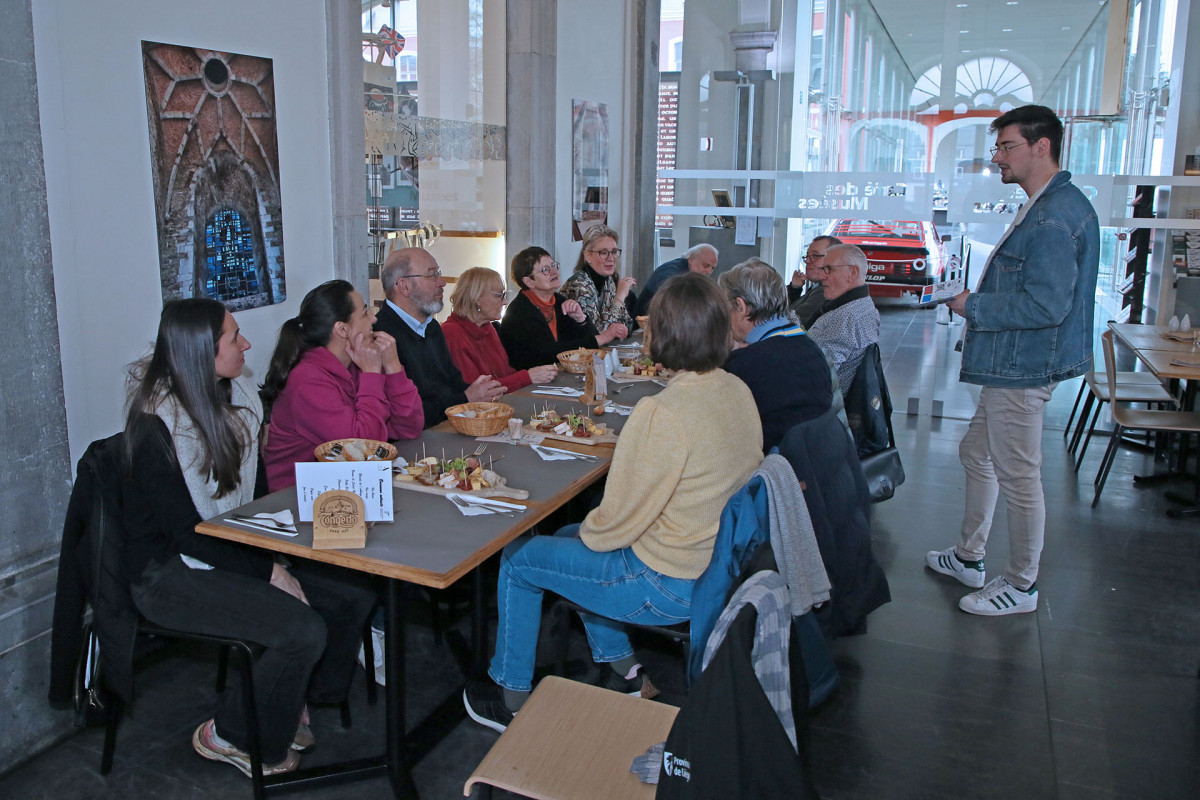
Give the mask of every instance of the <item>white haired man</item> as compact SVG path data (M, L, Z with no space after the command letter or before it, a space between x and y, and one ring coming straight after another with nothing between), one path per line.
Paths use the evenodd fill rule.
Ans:
M702 243L691 248L682 256L664 263L655 269L639 294L634 316L646 315L653 296L666 280L677 275L686 274L690 272L710 276L717 265L719 254L716 248L709 244Z

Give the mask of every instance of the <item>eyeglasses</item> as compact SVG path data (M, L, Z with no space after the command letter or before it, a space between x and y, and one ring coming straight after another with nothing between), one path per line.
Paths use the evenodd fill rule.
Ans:
M486 293L498 299L504 299L506 296L506 292L502 291L490 291Z
M849 264L837 264L833 265L822 265L817 267L816 271L821 274L827 275L832 273L836 269L843 267L850 267L855 265Z
M426 278L438 279L442 277L443 273L440 269L433 272L424 274L417 274L401 276L401 279Z
M824 258L827 255L824 253L818 253L814 254L808 254L803 256L802 260L807 263Z
M1003 153L1006 155L1013 149L1022 145L1030 144L1026 141L1021 141L1021 142L1009 144L1004 144L993 147L988 150L993 158L999 153Z
M551 264L545 267L537 268L533 270L536 273L544 275L550 275L560 272L560 262L552 262Z
M622 253L622 249L609 249L605 250L590 250L589 252L593 253L602 258L619 258Z

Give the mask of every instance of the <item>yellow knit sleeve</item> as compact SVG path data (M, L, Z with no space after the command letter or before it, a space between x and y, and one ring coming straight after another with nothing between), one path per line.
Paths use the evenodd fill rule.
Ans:
M622 429L607 479L604 496L600 505L588 514L581 526L580 537L586 546L597 552L607 552L631 546L651 527L666 506L681 478L687 458L686 430L675 413L651 397L639 402Z

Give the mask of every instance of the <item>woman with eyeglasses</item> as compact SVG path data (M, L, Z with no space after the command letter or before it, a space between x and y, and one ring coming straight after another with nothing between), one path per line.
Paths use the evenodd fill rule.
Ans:
M563 285L562 292L564 296L578 302L588 319L598 331L612 331L616 340L624 339L634 327L630 308L637 302L633 290L636 282L631 276L621 277L617 274L618 260L622 252L618 247L618 233L607 226L599 225L588 229L583 238L580 255L573 274Z
M511 262L511 273L514 283L522 289L509 305L499 328L499 334L510 363L517 369L528 369L538 364L555 363L557 353L581 347L595 348L627 335L627 327L615 322L599 334L578 302L558 293L561 282L559 265L544 248L533 246L518 253Z
M534 383L547 383L556 377L559 368L552 362L517 370L512 367L494 322L500 320L506 295L500 276L491 269L476 267L467 270L460 275L450 299L452 311L442 328L452 360L467 382L473 382L479 375L490 375L501 383L508 393Z

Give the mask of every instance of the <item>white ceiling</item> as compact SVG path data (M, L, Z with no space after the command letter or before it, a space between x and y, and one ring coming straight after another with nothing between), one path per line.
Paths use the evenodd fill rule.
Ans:
M980 56L998 56L1012 61L1025 72L1033 86L1035 101L1055 76L1089 27L1096 22L1107 28L1108 0L924 0L872 0L881 21L916 79L930 67L940 63L948 66Z

